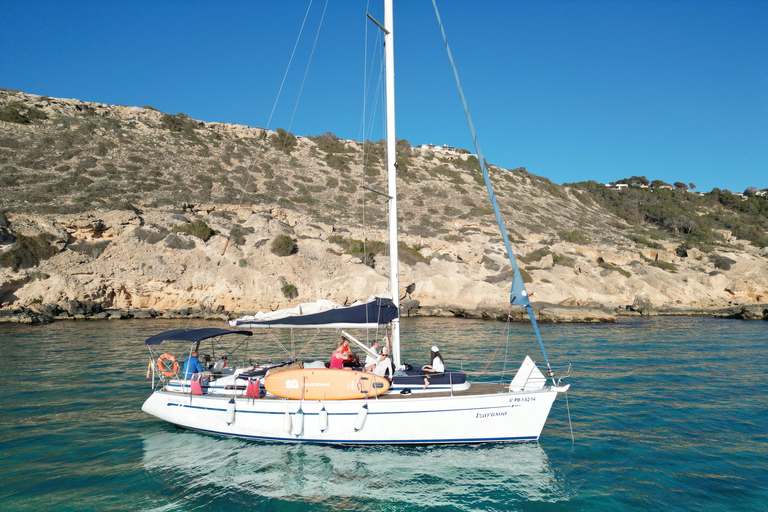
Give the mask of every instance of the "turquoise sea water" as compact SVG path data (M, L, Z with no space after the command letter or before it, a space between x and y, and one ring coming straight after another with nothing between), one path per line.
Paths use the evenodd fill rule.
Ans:
M187 322L155 321L90 321L36 326L0 325L0 338L5 364L0 383L0 510L38 511L61 510L225 511L232 510L569 510L768 510L768 324L700 318L622 319L617 325L542 325L549 357L555 363L573 362L572 387L568 397L576 443L571 442L564 397L557 399L539 443L476 446L374 447L347 448L253 442L209 436L176 429L141 412L140 406L151 391L146 376L147 353L142 341L151 334L185 326ZM501 323L450 319L405 319L403 329L405 340L423 340L404 349L404 360L423 365L431 345L438 343L450 367L460 360L486 361L503 339L496 358L506 352ZM508 357L518 360L527 353L542 360L529 326L513 326ZM194 321L194 327L212 324Z

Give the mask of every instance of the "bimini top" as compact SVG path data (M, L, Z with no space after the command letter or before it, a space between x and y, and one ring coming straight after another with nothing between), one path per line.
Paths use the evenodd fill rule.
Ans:
M376 297L368 302L344 306L325 300L320 300L315 303L302 304L293 308L249 316L229 321L230 327L255 328L323 328L333 329L342 328L375 328L386 324L399 317L399 311L390 298Z
M146 340L146 345L160 345L166 341L187 341L191 343L195 343L207 339L230 334L236 334L250 336L254 333L248 331L232 330L216 328L203 328L201 329L178 329L169 331L154 335Z

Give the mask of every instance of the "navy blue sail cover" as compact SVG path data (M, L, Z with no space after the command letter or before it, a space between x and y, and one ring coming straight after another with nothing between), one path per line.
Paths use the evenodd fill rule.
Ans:
M379 297L367 303L354 306L342 307L308 315L299 315L264 321L242 319L229 322L232 327L260 328L375 328L381 325L385 325L399 317L399 311L391 299Z
M236 334L250 336L254 333L249 331L237 330L232 330L217 328L203 328L199 329L177 329L157 334L147 339L145 345L160 345L165 341L187 341L191 343L195 343L207 339L230 334Z

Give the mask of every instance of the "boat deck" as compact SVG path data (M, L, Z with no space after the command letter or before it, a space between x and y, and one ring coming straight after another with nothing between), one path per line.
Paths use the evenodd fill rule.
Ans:
M422 392L420 387L412 393L404 395L396 391L387 393L379 396L378 399L386 399L430 397L468 396L500 393L508 391L509 385L494 383L472 383L468 389L462 390L454 390L451 394L450 390L430 392L427 388L427 391ZM377 398L371 398L374 400Z
M372 397L368 400L397 399L460 396L471 396L489 394L503 393L508 391L508 384L488 383L472 383L470 387L464 390L444 391L422 391L420 387L413 392L405 395L397 391L391 391L377 397ZM284 398L268 394L260 400L284 400ZM166 392L182 395L189 395L188 391L166 390ZM206 392L205 396L217 396L231 398L232 394L207 394ZM235 398L245 398L244 394L238 394Z

